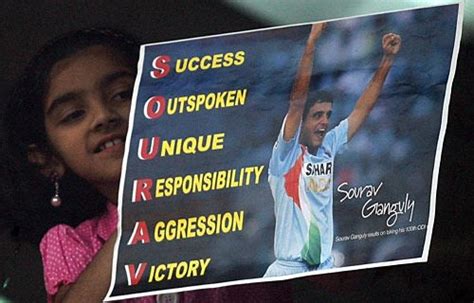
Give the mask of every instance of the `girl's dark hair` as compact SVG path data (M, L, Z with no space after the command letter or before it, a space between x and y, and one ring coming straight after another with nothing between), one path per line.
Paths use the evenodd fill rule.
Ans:
M54 65L59 61L73 55L79 51L95 45L107 46L114 55L120 54L134 71L138 60L139 46L135 39L123 33L107 29L86 29L67 34L46 44L32 60L9 94L8 100L2 121L3 125L4 139L0 140L2 157L0 168L0 223L19 230L19 235L35 242L39 241L44 233L53 226L62 223L75 226L87 219L98 216L104 213L106 209L106 200L84 180L68 170L60 181L60 192L63 202L61 206L57 208L52 207L49 201L54 193L54 187L50 180L41 174L37 168L28 161L28 146L35 144L41 150L45 152L51 152L45 128L43 109L43 102L49 86L49 75Z

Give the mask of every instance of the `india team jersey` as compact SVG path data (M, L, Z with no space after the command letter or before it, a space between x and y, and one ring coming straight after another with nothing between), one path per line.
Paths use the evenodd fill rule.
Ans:
M309 153L306 146L299 144L301 124L294 138L289 141L283 140L283 133L286 117L274 147L269 165L269 181L275 204L276 227L275 232L275 254L277 259L292 261L305 261L311 265L317 265L325 261L330 257L333 243L333 185L334 159L335 155L347 141L348 129L348 123L347 119L340 122L340 124L326 134L320 147L315 155Z

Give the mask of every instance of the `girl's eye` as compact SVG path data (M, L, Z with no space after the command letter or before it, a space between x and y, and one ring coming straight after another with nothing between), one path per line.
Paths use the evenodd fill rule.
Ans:
M70 123L78 120L84 115L85 111L83 110L74 110L66 115L61 121L61 123Z
M132 89L128 89L120 92L114 95L112 98L114 101L123 102L130 101L132 97Z

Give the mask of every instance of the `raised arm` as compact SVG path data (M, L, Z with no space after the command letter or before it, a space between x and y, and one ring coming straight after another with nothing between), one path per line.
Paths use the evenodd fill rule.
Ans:
M384 53L383 57L375 73L367 87L357 102L352 112L349 116L348 121L349 126L348 133L348 139L350 140L358 130L366 119L377 101L388 73L401 46L401 39L399 35L390 33L383 36L382 41L382 45Z
M326 23L316 23L318 24L313 24L301 59L299 65L295 80L290 97L290 102L285 125L283 137L287 141L293 138L299 126L303 113L306 101L313 68L313 61L315 44L322 32L326 28Z

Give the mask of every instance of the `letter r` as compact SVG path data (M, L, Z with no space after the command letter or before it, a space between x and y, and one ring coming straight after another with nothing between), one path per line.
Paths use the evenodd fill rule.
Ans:
M133 184L132 203L138 202L143 200L147 201L152 199L152 196L150 191L152 186L152 180L150 179L137 179L139 180L134 180Z

